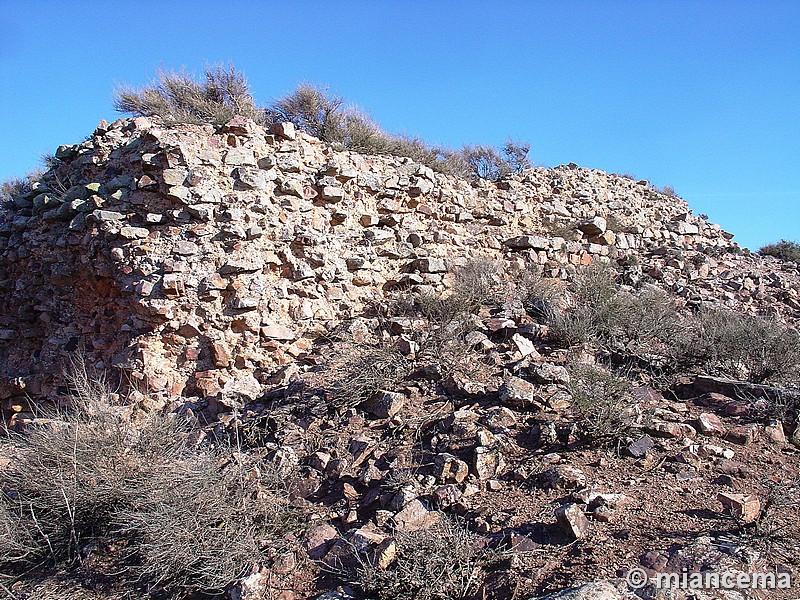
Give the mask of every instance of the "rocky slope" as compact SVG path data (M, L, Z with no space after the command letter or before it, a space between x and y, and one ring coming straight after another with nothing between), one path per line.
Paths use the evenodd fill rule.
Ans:
M0 399L5 423L14 428L35 420L36 405L64 394L63 366L80 350L92 366L122 374L122 384L140 409L186 412L222 429L277 419L267 432L274 460L306 473L302 503L320 523L308 531L304 549L315 559L335 560L347 543L382 546L392 524L411 530L425 526L434 507L459 515L490 544L517 551L508 570L486 585L487 594L498 598L540 593L598 577L612 578L639 563L652 572L722 561L718 539L708 531L725 523L719 499L745 512L749 496L766 495L765 472L796 480L799 460L780 423L757 424L715 380L685 381L685 393L666 396L644 385L635 391L640 410L654 416L623 452L574 446L556 398L565 381L562 354L543 357L530 319L507 312L482 310L480 344L494 352L495 364L483 381L422 381L385 394L369 412L357 411L281 419L271 413L276 402L292 398L297 381L312 390L331 351L322 343L333 334L356 344L377 335L371 307L401 289L444 291L452 284L454 271L471 259L489 259L509 274L537 270L548 277L569 280L582 265L612 263L629 285L645 282L671 291L685 308L714 303L791 322L800 314L800 278L795 267L742 251L720 227L692 214L683 200L662 194L642 182L573 165L533 169L498 182L465 182L403 159L339 152L283 123L269 131L239 118L218 129L195 126L165 128L139 117L101 124L86 142L57 149L58 164L37 187L0 213ZM300 577L281 598L302 598L321 591L288 568L282 578ZM623 598L604 583L606 596L562 596ZM396 321L396 334L409 324Z
M337 152L288 126L275 135L249 122L234 122L218 133L210 128L163 129L142 118L101 124L87 142L59 148L51 187L35 189L0 214L0 345L0 394L6 411L16 397L53 397L65 355L81 346L100 367L124 369L130 379L167 402L221 395L230 403L260 395L259 382L308 352L310 340L343 320L359 316L369 302L400 286L446 286L449 272L469 258L484 257L526 269L539 264L546 276L568 278L575 268L595 260L633 263L636 273L673 291L687 303L715 302L792 319L800 312L796 270L783 270L778 261L739 253L729 234L691 213L683 200L659 194L644 183L568 164L554 169L536 168L502 182L474 185L435 173L408 160Z

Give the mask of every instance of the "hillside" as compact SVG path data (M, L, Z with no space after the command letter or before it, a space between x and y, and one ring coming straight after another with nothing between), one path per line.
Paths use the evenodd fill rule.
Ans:
M290 482L290 504L302 517L282 555L265 558L246 584L228 585L224 592L242 598L449 597L388 590L413 552L434 553L422 531L446 540L438 511L456 517L471 541L496 557L486 576L468 589L487 598L532 598L595 579L596 599L633 597L616 578L639 566L655 572L688 569L794 569L785 552L747 545L768 516L789 549L798 547L796 503L770 504L769 497L797 495L799 432L796 422L797 339L792 327L800 314L800 277L796 265L744 251L718 226L692 213L685 201L632 179L572 165L534 168L493 181L459 179L404 158L339 150L283 122L268 129L238 116L221 127L193 125L166 127L142 117L101 123L84 143L59 147L53 168L0 213L0 400L9 431L45 430L54 419L43 408L68 403L72 381L64 375L78 359L91 372L108 372L118 402L132 423L170 412L188 420L198 440L233 440ZM99 543L95 561L62 562L102 598L123 593L98 573L114 549ZM377 588L353 577L366 562ZM37 597L24 577L16 597ZM729 331L755 336L735 345ZM771 592L765 597L796 598L796 592ZM9 470L23 449L5 454ZM590 598L573 591L553 598Z

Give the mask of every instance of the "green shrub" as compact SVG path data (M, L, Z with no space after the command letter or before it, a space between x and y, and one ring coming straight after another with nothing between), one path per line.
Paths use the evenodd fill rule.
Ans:
M396 560L387 568L380 568L367 558L359 557L359 565L354 583L369 597L379 600L450 600L471 598L481 585L488 569L498 560L497 554L484 548L479 537L469 532L465 527L442 514L436 524L431 528L412 531L396 530L394 537L397 551Z
M568 389L572 397L572 405L578 419L577 423L581 435L588 441L607 443L615 443L625 437L630 429L632 418L629 410L633 403L631 392L632 387L629 381L611 374L599 368L590 366L577 366L570 369L570 381Z
M231 66L216 66L205 69L203 81L199 81L186 72L167 72L160 69L154 82L137 89L124 87L116 91L114 103L117 110L139 116L154 117L166 125L187 124L204 124L221 125L238 115L260 122L265 119L265 112L256 106L245 77Z
M782 240L776 243L763 246L758 252L763 256L772 256L778 258L783 261L788 262L800 263L800 243L792 241Z

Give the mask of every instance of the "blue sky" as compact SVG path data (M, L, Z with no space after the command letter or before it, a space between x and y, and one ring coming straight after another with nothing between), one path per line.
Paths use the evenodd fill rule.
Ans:
M796 1L506 1L437 1L291 2L53 1L0 0L0 132L0 179L25 173L60 144L81 142L101 118L117 118L111 102L117 83L143 84L150 80L159 66L200 72L205 63L231 62L247 74L257 100L266 103L304 81L321 84L363 107L388 130L419 135L428 141L457 147L467 143L500 143L509 136L530 142L534 161L550 166L569 162L613 172L630 172L659 186L672 185L696 213L706 213L750 249L781 238L800 240L800 3Z

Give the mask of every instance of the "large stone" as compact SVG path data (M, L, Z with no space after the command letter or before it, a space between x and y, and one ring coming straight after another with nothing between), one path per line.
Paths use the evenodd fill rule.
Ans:
M550 243L548 239L542 236L530 235L524 235L511 238L504 241L503 244L512 249L517 250L533 249L536 250L546 250L550 248Z
M462 483L467 477L469 473L469 467L467 463L448 453L441 453L435 457L434 464L436 469L434 473L438 480L444 483Z
M727 429L721 419L716 415L712 413L701 413L698 418L697 422L699 431L706 435L719 437L723 437L727 434Z
M362 408L374 416L382 419L391 418L402 410L406 403L406 397L404 394L385 390L380 390L373 395L370 399L363 403Z
M304 535L303 543L310 558L317 560L323 558L332 544L338 537L338 532L334 527L328 524L321 524L309 528Z
M566 534L573 539L579 540L584 538L588 535L590 526L587 519L579 505L574 503L570 503L561 506L555 510L555 515L558 523Z
M445 260L440 258L422 258L416 260L415 263L416 269L424 273L442 273L447 271L447 266Z
M280 122L272 124L272 132L281 137L285 139L292 140L296 140L296 129L293 123L288 121Z
M432 527L439 519L438 513L430 511L419 499L414 499L407 503L394 517L394 521L397 528L402 531L413 531Z
M578 229L589 237L601 236L607 230L607 223L605 218L597 216L583 221L578 224Z
M544 404L544 401L535 385L527 381L513 376L506 379L499 390L500 401L506 406L520 410L541 410Z
M757 519L761 512L761 507L760 502L756 496L750 495L720 492L717 497L718 501L738 519L746 523L751 522Z
M618 588L609 582L601 581L596 581L543 596L530 600L627 600L632 597L621 594Z

